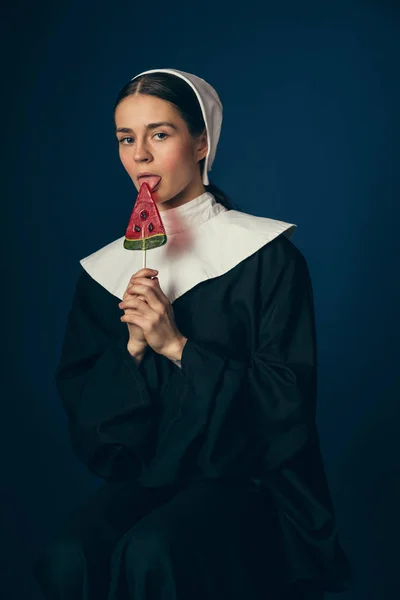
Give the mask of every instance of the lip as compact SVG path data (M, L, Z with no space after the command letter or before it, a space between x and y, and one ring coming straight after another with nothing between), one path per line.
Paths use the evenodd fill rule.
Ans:
M152 176L156 176L159 177L159 175L154 173L148 172L144 172L139 174L138 175L138 179L140 179L142 177Z

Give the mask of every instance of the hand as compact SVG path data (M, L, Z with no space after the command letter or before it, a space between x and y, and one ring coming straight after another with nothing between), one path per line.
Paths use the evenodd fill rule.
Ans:
M140 270L131 280L128 294L118 306L126 312L120 320L134 325L140 328L148 345L152 347L154 351L173 360L180 360L183 348L187 340L179 331L175 322L172 306L168 298L162 291L157 278L151 279L139 276Z
M130 346L136 348L143 346L143 350L147 346L147 342L141 327L132 323L127 322L129 333L129 338L128 347ZM131 297L138 298L143 302L147 302L143 296L133 293L131 289L131 282L138 277L144 277L149 278L155 276L158 272L158 271L145 268L140 270L131 277L131 279L123 296L123 301ZM124 311L125 315L132 313L132 309L128 308Z

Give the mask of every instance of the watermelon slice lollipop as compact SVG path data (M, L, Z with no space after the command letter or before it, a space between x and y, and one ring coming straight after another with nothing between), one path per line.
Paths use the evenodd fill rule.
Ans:
M143 267L146 268L146 250L152 249L164 245L167 241L167 237L163 223L157 206L151 193L149 185L144 181L140 188L138 196L130 217L129 223L125 233L124 248L130 250L143 250Z

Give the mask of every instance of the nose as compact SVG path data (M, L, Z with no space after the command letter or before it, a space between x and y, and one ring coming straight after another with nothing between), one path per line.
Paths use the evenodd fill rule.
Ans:
M144 161L145 160L147 161L151 159L151 153L150 153L148 148L144 142L142 143L137 142L135 145L133 152L133 157L135 161L139 163Z

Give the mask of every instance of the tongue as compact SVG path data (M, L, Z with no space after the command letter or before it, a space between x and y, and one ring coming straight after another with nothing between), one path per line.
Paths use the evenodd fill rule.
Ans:
M161 179L161 177L157 176L148 176L144 177L141 177L140 180L140 184L143 184L141 183L146 182L149 186L151 190L153 190L159 182Z

